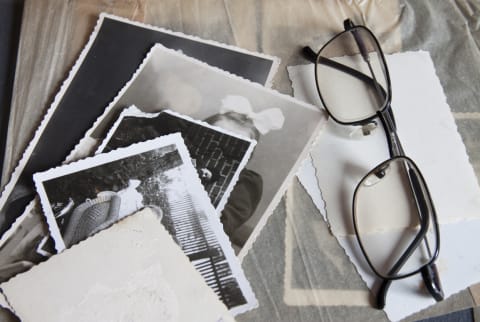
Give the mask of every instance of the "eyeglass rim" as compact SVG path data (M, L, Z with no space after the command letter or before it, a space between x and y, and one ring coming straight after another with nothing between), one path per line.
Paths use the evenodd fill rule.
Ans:
M391 101L391 85L389 72L385 57L382 49L378 40L372 31L366 27L362 25L357 25L337 34L321 47L317 54L315 62L315 82L318 93L324 107L328 113L328 115L338 123L344 125L363 125L369 123L378 117L378 112L382 112L390 105ZM372 38L379 51L380 56L383 64L385 68L385 73L387 84L387 97L383 106L373 115L367 118L357 121L350 122L342 121L336 118L330 111L321 93L319 85L318 66L318 59L321 55L322 52L327 46L338 38L347 33L350 33L359 29L366 31Z
M414 275L420 273L422 269L433 264L438 257L440 249L440 236L438 220L431 195L423 175L414 161L408 157L403 155L401 156L396 156L388 159L379 164L371 170L365 175L363 177L355 188L352 205L353 226L355 231L355 235L365 259L372 270L377 276L385 280L397 280L409 277ZM393 276L389 276L379 273L371 261L363 245L358 231L355 208L355 202L357 193L361 184L373 171L389 162L396 160L397 159L406 159L415 169L423 183L425 193L428 198L432 211L431 217L435 230L435 249L432 256L429 261L422 265L417 269L411 272Z

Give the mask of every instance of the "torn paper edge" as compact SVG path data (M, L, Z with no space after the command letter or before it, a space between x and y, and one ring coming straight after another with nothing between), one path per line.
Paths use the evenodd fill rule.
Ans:
M293 249L294 237L298 235L292 223L295 206L293 203L293 192L291 188L285 193L286 205L285 230L285 258L284 283L284 290L283 299L287 305L296 306L341 306L345 305L352 306L370 306L370 290L333 289L306 289L294 288L290 285L293 278ZM345 251L342 246L342 251ZM353 265L355 270L355 265Z
M313 163L313 160L310 152L307 157L302 164L298 171L296 175L299 181L309 196L323 218L326 222L326 205L320 186L317 175L317 170Z

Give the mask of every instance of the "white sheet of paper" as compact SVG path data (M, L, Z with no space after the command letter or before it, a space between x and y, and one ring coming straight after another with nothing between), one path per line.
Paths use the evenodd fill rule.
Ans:
M9 281L0 285L10 304L22 321L83 321L213 321L234 321L228 310L209 287L162 225L159 219L152 211L147 209L128 217L107 229L38 265L25 273L18 275Z
M480 190L474 171L468 160L465 148L457 129L432 61L428 52L409 52L386 56L389 66L393 95L392 106L397 122L399 135L406 152L417 164L425 177L434 201L440 223L441 248L437 265L446 297L458 292L474 283L480 281L480 258L472 255L480 241ZM351 206L354 188L360 179L375 165L388 158L388 150L383 128L378 128L369 136L363 137L354 132L356 128L341 126L330 120L317 145L311 152L322 194L326 204L327 216L333 232L369 287L375 292L378 280L367 265L352 230ZM420 275L392 283L388 293L385 311L390 319L398 320L435 303L434 299L418 290L422 285ZM313 65L289 67L289 74L293 84L295 97L322 106L315 87ZM299 172L299 176L306 175L306 172Z

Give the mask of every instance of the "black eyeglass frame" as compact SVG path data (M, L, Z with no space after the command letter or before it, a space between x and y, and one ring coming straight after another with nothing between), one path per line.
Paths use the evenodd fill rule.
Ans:
M358 232L356 235L360 248L361 248L370 267L375 274L383 279L397 280L409 277L419 273L427 266L431 265L438 257L439 251L439 246L440 238L438 221L434 211L432 199L424 178L417 166L412 159L406 156L395 156L386 160L378 165L364 176L359 182L364 182L366 178L375 173L379 169L384 169L386 164L398 159L405 159L413 166L413 170L417 173L415 175L409 174L412 177L423 184L424 192L420 193L427 196L424 201L429 201L430 207L433 211L431 215L435 229L436 247L429 261L428 261L417 269L411 272L394 276L386 276L377 270L371 261L360 238ZM417 245L406 251L396 263L404 263L413 252L417 248L419 243L423 240L428 230L430 216L426 216L421 225L421 228L411 245ZM354 201L352 208L354 231L359 232L355 210L355 202ZM354 200L360 187L360 183L354 191ZM422 188L419 188L419 183L415 183L413 189L417 190Z
M398 271L418 247L428 231L430 217L432 218L435 231L436 247L429 261L414 271L396 276L385 276L377 271L371 261L360 239L356 222L355 204L352 205L352 210L355 233L361 249L368 264L374 273L383 280L377 295L377 307L381 309L385 306L386 294L392 281L409 277L420 273L430 294L439 302L444 297L435 263L440 249L440 237L438 221L431 196L422 174L415 163L405 155L396 131L396 124L391 105L391 84L387 64L381 47L373 32L364 26L357 26L348 18L344 23L344 30L331 39L316 53L309 47L304 47L302 52L305 57L317 65L321 63L345 72L366 82L373 82L377 90L381 90L382 94L386 96L383 104L374 115L357 121L346 122L338 119L329 109L322 95L319 84L318 68L315 68L315 80L318 93L323 104L328 113L337 123L345 125L363 125L374 122L378 118L384 127L389 149L390 158L376 167L363 177L360 182L364 181L366 177L370 175L377 169L395 159L404 158L413 165L419 178L415 175L413 180L421 180L424 188L423 192L419 192L424 202L429 202L431 211L423 220L420 231L414 240L393 267ZM374 42L377 54L380 58L386 81L387 91L383 90L374 79L353 68L321 56L322 51L340 37L347 33L352 33L362 54L362 50L366 50L362 41L355 32L359 30L366 32ZM357 185L354 195L354 201L358 190L360 185ZM411 191L416 194L414 185Z
M377 308L381 309L385 306L387 293L391 283L395 280L407 278L420 273L428 291L437 302L443 300L444 296L435 262L438 257L440 248L440 237L438 221L431 196L423 176L415 163L411 159L406 156L394 156L381 163L363 177L355 189L352 207L353 222L356 238L367 262L369 266L376 275L383 280L377 293L376 303ZM414 169L407 169L409 178L413 181L412 190L414 195L426 196L426 198L421 198L423 202L429 202L432 213L423 216L419 216L421 221L420 228L416 236L390 270L391 274L395 274L402 268L424 240L426 241L426 234L428 233L429 221L432 217L435 235L435 249L429 260L417 269L411 272L394 276L386 276L378 271L373 264L361 240L357 224L357 215L355 211L355 204L357 192L362 182L369 176L375 173L377 169L384 169L384 165L398 159L405 159ZM430 252L428 241L426 246ZM419 189L424 192L417 192ZM409 172L413 170L414 173ZM422 185L423 189L419 186Z
M379 108L377 113L386 111L390 105L391 101L391 83L386 61L383 52L377 39L369 29L363 26L353 26L353 23L348 19L344 24L346 29L331 39L319 50L318 54L316 54L312 51L315 55L315 65L319 64L319 60L322 60L322 64L329 65L334 68L339 69L345 72L366 82L375 82L370 77L350 67L339 63L320 55L322 51L339 38L348 33L352 33L355 35L356 30L361 30L368 33L372 38L378 51L379 56L381 60L385 75L387 88L386 97L383 106ZM324 106L330 116L338 123L344 125L363 125L371 122L379 116L376 114L364 119L358 121L346 122L335 117L334 113L331 113L319 87L319 80L318 69L315 67L315 80L317 91ZM304 49L305 53L308 49Z

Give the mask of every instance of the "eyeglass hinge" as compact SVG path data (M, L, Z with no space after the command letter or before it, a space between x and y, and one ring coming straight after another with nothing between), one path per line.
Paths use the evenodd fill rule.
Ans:
M349 19L344 20L343 24L346 31L351 29L355 27L355 26L352 20L348 18Z

